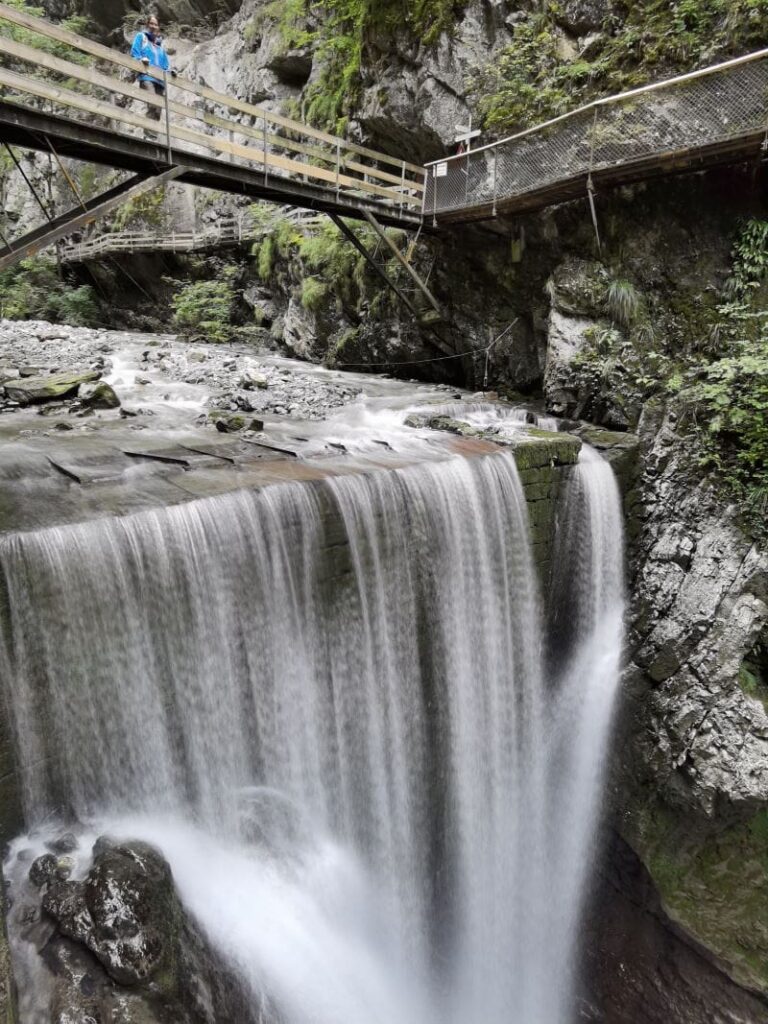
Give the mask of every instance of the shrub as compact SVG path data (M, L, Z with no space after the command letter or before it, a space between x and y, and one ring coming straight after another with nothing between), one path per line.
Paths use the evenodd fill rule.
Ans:
M640 307L640 295L632 283L624 279L615 279L610 282L607 290L606 299L608 314L615 323L623 327L629 327L634 322Z
M181 332L192 337L198 337L215 342L225 342L231 339L233 331L232 319L234 310L235 294L231 284L226 281L201 281L184 285L173 298L174 322Z
M92 287L88 285L73 286L59 276L58 268L52 259L44 257L31 257L0 274L0 316L15 320L41 319L77 326L94 326L100 321L98 301Z

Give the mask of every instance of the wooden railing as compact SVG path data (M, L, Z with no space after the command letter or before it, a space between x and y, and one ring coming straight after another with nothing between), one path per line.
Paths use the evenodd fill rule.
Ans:
M325 188L341 199L345 194L418 215L423 202L424 169L217 91L182 76L174 77L157 72L166 82L165 98L139 88L137 77L147 69L129 56L0 2L0 90L3 99L25 106L48 104L52 112L89 124L97 123L118 135L152 134L167 150L168 164L183 163L185 153L204 154L234 164L254 165L263 172L266 185L271 177L292 178ZM146 107L154 108L160 120L146 116Z
M253 217L246 215L224 219L211 226L184 231L179 231L171 229L108 231L89 239L63 246L59 251L59 257L64 262L79 262L110 254L150 252L193 252L252 241L263 236L268 229L254 221ZM324 221L324 217L307 211L298 211L285 207L282 214L304 230L310 230Z

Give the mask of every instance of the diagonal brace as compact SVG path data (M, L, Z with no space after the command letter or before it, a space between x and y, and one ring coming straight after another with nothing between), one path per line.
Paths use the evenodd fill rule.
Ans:
M352 229L336 213L328 213L329 217L385 283L392 290L411 313L417 321L420 321L421 314L404 291L396 284L361 241ZM445 354L456 355L452 350L436 332L432 326L426 325L430 332L434 345Z
M138 175L68 211L9 244L10 252L4 252L0 257L0 272L21 260L37 253L75 231L106 215L128 200L167 183L183 173L184 167L175 167L161 174L150 177Z

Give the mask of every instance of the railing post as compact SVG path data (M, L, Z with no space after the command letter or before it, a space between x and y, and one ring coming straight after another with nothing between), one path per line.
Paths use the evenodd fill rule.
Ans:
M596 105L593 119L590 143L590 153L587 183L587 191L590 211L597 242L598 252L602 252L602 247L594 199L594 189L592 176L597 129L598 116L600 107Z
M493 217L497 217L497 187L498 165L498 147L495 147L493 151L493 200L492 213Z
M438 186L437 181L437 165L433 165L432 169L433 175L433 227L437 227L436 211L437 203L437 190Z
M267 120L265 115L263 118L263 148L264 170L264 184L267 185L268 181L268 155L267 150L268 146L267 131Z
M167 72L163 69L163 75L164 91L163 89L166 123L167 147L168 166L172 166L173 162L172 155L171 123L170 116L169 89L168 76Z
M340 142L337 141L336 146L336 198L338 203L340 192Z
M400 214L402 218L405 203L404 202L405 193L406 175L406 165L405 161L402 161L401 189Z

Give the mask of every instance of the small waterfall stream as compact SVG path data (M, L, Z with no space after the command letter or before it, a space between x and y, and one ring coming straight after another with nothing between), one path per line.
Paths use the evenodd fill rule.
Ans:
M550 645L530 549L526 505L512 454L426 462L406 468L336 477L317 485L285 484L147 513L0 539L0 670L8 684L18 746L23 753L25 810L30 825L61 815L95 836L101 831L154 841L169 859L183 902L257 997L266 992L289 1024L571 1024L580 914L587 884L620 658L623 599L621 521L617 489L608 465L587 449L574 470L560 511L550 627L561 641ZM22 1024L42 1022L44 994L26 992Z

